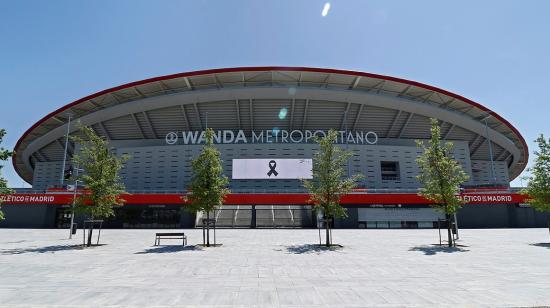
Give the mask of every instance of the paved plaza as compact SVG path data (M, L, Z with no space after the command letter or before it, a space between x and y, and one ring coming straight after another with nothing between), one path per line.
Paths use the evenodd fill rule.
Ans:
M318 239L317 230L267 229L220 229L216 239L224 245L214 248L195 247L201 240L200 230L187 230L189 245L184 248L180 246L153 246L155 230L103 230L101 240L102 246L84 249L77 247L82 241L81 230L73 240L67 240L69 230L0 229L0 305L10 307L161 307L165 306L204 307L420 307L540 306L550 305L550 238L546 229L515 229L461 230L461 247L450 249L430 245L438 241L437 230L334 230L334 241L345 246L341 249L325 250L313 245Z

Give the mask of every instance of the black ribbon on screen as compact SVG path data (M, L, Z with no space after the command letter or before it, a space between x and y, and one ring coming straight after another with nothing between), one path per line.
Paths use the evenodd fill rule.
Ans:
M270 162L269 160L268 166L270 170L267 174L270 178L272 174L277 177L278 173L275 169L276 167L276 161L272 160Z

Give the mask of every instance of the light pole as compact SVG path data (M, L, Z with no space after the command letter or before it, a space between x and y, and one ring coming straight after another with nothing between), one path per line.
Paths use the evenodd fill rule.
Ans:
M66 134L64 150L64 153L62 167L60 181L61 187L63 187L64 181L66 160L67 156L67 152L69 137L70 130L71 118L72 114L71 113L67 113L68 116L68 120Z

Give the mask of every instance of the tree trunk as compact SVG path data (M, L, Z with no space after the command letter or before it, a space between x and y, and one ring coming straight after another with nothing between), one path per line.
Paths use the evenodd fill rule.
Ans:
M330 247L331 243L330 240L329 228L330 228L329 224L330 220L327 218L325 221L326 238L326 247Z
M450 214L446 214L447 225L448 237L448 247L452 247L453 245L452 230L451 232L452 225L451 218Z
M93 224L92 224L89 229L87 243L87 247L90 247L91 245L92 236L93 228Z
M207 237L206 246L209 247L210 247L209 238L209 231L210 223L209 214L209 210L207 213L207 230L206 239Z

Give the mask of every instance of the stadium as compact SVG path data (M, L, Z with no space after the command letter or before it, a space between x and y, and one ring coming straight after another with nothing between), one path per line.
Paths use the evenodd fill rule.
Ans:
M247 228L275 227L294 228L317 227L319 214L313 211L301 179L311 177L312 157L317 148L313 136L323 136L330 128L338 131L338 145L354 153L347 166L348 174L364 174L354 192L341 198L349 216L333 222L335 228L434 228L442 215L430 208L429 202L418 195L416 157L421 153L414 141L430 138L430 117L439 119L443 139L454 142L454 156L471 178L462 186L461 195L467 203L458 213L458 225L467 228L502 227L543 227L547 218L523 203L525 198L509 185L525 168L528 160L528 146L518 130L495 112L467 98L436 87L409 80L368 73L331 69L296 67L245 67L207 70L169 75L125 84L84 97L48 114L26 131L16 144L13 165L19 176L32 185L32 189L18 189L14 194L3 196L6 219L0 223L4 227L68 228L73 193L67 190L68 182L64 180L64 170L71 168L71 156L80 149L78 144L66 143L66 133L79 134L75 122L92 127L96 133L107 139L117 154L130 156L120 174L128 192L125 205L116 208L116 217L104 222L107 228L191 228L199 225L200 217L185 211L184 196L191 177L191 162L201 150L206 127L214 130L216 147L220 150L231 193L216 214L217 226Z

